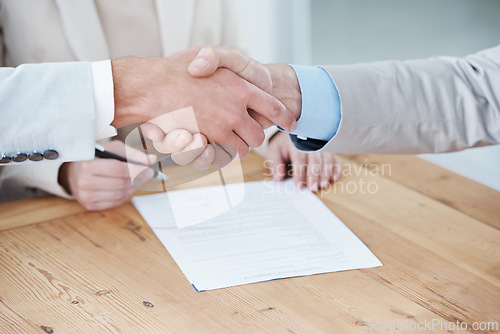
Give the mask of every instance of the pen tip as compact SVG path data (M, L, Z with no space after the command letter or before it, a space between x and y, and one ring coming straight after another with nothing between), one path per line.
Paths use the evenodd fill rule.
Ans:
M154 177L155 179L160 181L164 181L168 180L168 176L163 173L159 171L156 171Z

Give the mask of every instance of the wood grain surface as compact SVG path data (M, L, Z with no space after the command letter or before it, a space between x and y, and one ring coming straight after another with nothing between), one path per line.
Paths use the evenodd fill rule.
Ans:
M372 251L384 263L383 267L285 279L196 293L171 257L130 202L115 209L101 212L87 212L75 202L50 197L0 204L0 333L343 333L500 333L500 193L413 156L350 156L343 156L345 166L341 181L317 195ZM266 173L262 158L251 152L243 161L245 181L262 180ZM227 182L238 182L238 163L225 170ZM177 185L175 189L209 185L213 181L208 181ZM188 169L169 171L171 177L185 177Z

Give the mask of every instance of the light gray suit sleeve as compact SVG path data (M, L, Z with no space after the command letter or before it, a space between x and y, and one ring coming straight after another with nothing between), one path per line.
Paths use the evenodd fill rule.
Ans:
M48 150L56 150L59 155L57 161L89 160L94 157L95 125L95 113L92 76L90 62L69 62L65 63L27 64L14 68L0 68L0 156L8 156L12 157L20 153L29 155L35 152L43 153ZM28 163L45 163L26 160L23 164Z
M325 66L337 86L341 98L342 112L341 123L337 133L321 150L342 153L428 153L454 151L480 145L500 143L500 46L462 58L438 57L425 60L379 62L346 66Z

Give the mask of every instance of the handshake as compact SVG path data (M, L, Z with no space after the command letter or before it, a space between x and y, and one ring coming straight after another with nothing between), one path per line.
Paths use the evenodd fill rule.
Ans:
M293 69L287 65L279 64L264 65L245 56L235 49L228 47L197 46L164 58L151 58L127 57L112 61L115 103L115 118L112 125L116 127L139 123L145 136L153 141L155 148L161 153L172 153L172 160L180 165L192 164L199 169L205 169L213 165L220 168L226 165L238 154L241 158L248 153L250 147L259 147L264 141L264 130L274 124L289 132L294 131L301 113L301 96L299 84Z

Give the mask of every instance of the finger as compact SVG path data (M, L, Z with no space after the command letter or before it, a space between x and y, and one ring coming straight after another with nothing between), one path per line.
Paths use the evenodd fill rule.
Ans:
M272 91L272 83L271 76L268 69L262 64L244 55L236 49L231 47L218 47L208 46L201 49L198 54L188 68L188 72L195 77L206 77L215 73L218 68L223 67L227 68L241 77L263 90L269 93Z
M121 141L115 140L104 144L105 149L110 152L116 154L125 158L129 161L147 165L149 165L156 162L156 156L152 154L146 154L142 151L132 147L126 145Z
M227 145L221 144L220 146L228 153L231 158L231 160L235 158L238 154L238 153L237 149L229 145Z
M122 162L117 160L109 159L101 159L97 158L90 163L88 163L81 167L81 173L85 173L87 175L92 178L98 176L99 176L111 179L119 179L124 180L130 184L142 173L152 169L144 165L141 165L129 163ZM145 173L151 173L150 171Z
M94 203L105 202L123 202L130 197L134 190L134 189L130 187L124 190L106 191L83 191L79 193L75 196L79 203L86 207Z
M293 114L289 111L286 108L281 102L272 96L253 85L248 84L249 90L249 100L246 107L253 110L288 132L294 131L297 125L297 122Z
M320 188L323 189L327 188L329 185L331 180L333 180L334 163L335 163L332 155L330 154L324 154L322 157L321 175L320 180Z
M263 130L275 125L272 122L263 116L251 109L248 109L248 114L260 125Z
M319 189L319 180L321 169L321 154L315 153L310 153L307 158L307 187L313 192L317 192Z
M146 124L151 124L155 126L143 126L146 130L145 136L156 142L161 141L165 135L179 129L183 129L193 133L198 133L200 132L193 106L187 107L167 112L154 118L149 120ZM158 130L159 128L164 132L163 137Z
M90 176L92 177L87 177L79 176L75 183L76 183L76 188L75 192L84 191L89 191L87 192L96 191L122 191L131 187L131 183L130 178L126 178L106 177L95 175Z
M243 126L239 127L234 130L239 137L244 140L246 144L250 147L259 147L263 142L265 138L264 132L262 128L254 119L247 115Z
M291 156L292 173L295 186L300 189L304 187L306 183L307 171L307 154L297 151L292 151Z
M269 167L274 180L279 182L285 178L286 172L286 162L283 156L280 151L280 148L275 145L273 147L269 147L266 154L266 158L269 163Z
M225 142L229 144L223 145L224 149L227 146L231 147L231 149L236 149L237 153L241 159L243 157L249 152L249 147L247 143L239 137L236 133L232 132L226 137L226 138Z
M332 180L333 182L337 182L339 179L340 178L343 165L342 160L336 155L334 155L334 167Z
M207 145L207 138L203 135L199 133L193 135L193 139L191 143L186 146L181 152L175 153L171 155L172 160L177 164L183 166L189 164L195 160L205 149Z
M236 155L236 150L228 145L215 145L213 146L215 155L213 162L212 161L213 166L220 169L224 167L230 163ZM231 154L234 153L234 155Z
M99 202L87 203L85 204L81 203L87 210L92 211L101 211L111 209L123 204L126 200L122 200L118 201L103 201Z
M124 162L112 159L105 159L97 158L92 161L84 165L80 168L81 172L92 176L93 175L106 177L113 178L130 178L130 174L128 164Z
M193 161L193 167L197 169L198 170L205 170L209 168L212 164L215 158L215 150L213 145L209 144L208 144L204 151Z
M194 138L192 134L188 131L183 129L177 129L167 134L162 140L158 142L154 142L153 144L156 150L161 153L177 153L183 151L188 145L192 144Z

